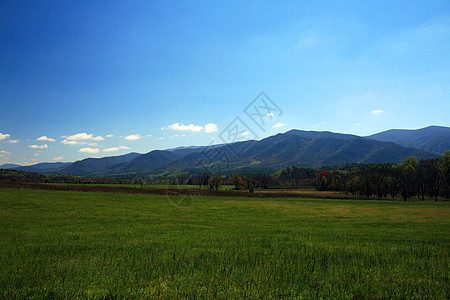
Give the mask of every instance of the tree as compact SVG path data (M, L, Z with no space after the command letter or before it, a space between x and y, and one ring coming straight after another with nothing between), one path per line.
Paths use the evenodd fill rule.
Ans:
M358 172L361 184L361 194L363 194L367 196L368 197L373 194L372 174L371 170L371 166L367 165L364 165L360 167Z
M202 184L205 188L209 183L210 177L210 173L206 171L202 173L200 177L199 185L201 188Z
M406 158L405 158L403 162L400 166L401 171L400 176L400 191L402 196L405 201L410 197L416 194L417 189L416 188L416 169L418 165L418 161L416 157L411 156Z
M259 174L255 174L254 177L257 187L265 189L268 189L270 184L273 182L272 178L269 174L265 174L257 173Z
M440 161L434 159L430 159L423 162L424 170L424 180L429 191L431 196L437 201L442 185L444 181L444 168Z
M360 189L360 181L358 177L356 176L354 176L346 182L346 187L347 191L351 192L354 195L356 195L357 191L361 190Z
M218 190L218 189L222 183L222 178L219 174L215 174L210 178L208 183L211 190L216 189L214 190Z
M235 186L236 189L238 190L242 188L245 184L244 180L238 175L240 174L236 174L232 177L232 181Z
M425 189L426 186L425 181L425 176L426 168L425 161L420 161L416 170L417 185L418 193L418 199L420 199L423 201L424 201Z
M393 200L395 200L395 197L399 194L400 188L400 179L402 170L400 165L395 165L394 167L393 165L389 171L389 182L388 186L389 192Z
M443 178L444 182L444 197L448 199L450 198L450 150L446 150L440 160L442 165Z
M388 168L384 165L373 166L372 179L374 184L377 192L377 196L380 200L381 199L385 193L386 187L386 180L388 173Z

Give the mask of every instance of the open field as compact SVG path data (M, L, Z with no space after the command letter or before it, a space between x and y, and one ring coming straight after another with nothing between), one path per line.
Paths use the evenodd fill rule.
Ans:
M226 298L260 297L335 298L418 298L448 299L450 295L449 276L450 226L450 202L408 202L281 198L197 197L190 208L179 208L173 205L183 196L154 195L13 189L1 188L0 193L0 298L23 297L45 298L50 297L81 297L94 298L109 297L152 298L207 297Z
M11 182L0 182L0 188L32 189L37 190L62 191L100 192L115 193L168 195L172 196L176 195L199 196L243 197L258 198L310 198L333 199L369 199L365 196L361 195L351 195L342 192L326 191L303 190L287 189L268 190L258 189L251 193L247 190L233 190L229 188L214 190L207 188L198 188L197 186L151 185L143 187L133 185L111 184L58 184Z

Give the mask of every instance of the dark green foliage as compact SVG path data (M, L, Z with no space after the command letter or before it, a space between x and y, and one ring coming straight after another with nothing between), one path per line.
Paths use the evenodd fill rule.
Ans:
M301 168L294 166L284 168L275 174L278 180L283 186L292 187L303 187L314 186L315 183L313 179L318 171L310 168Z

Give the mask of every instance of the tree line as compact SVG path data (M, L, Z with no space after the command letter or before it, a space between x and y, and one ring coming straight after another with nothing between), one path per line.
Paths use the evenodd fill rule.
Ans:
M199 186L209 187L216 190L220 184L233 184L235 189L247 189L251 191L256 188L266 189L273 188L314 188L319 191L337 191L381 199L391 197L392 199L401 198L405 201L410 198L416 197L420 200L425 200L426 197L432 198L437 202L439 197L450 199L450 151L446 151L440 159L430 159L419 161L413 156L405 158L401 164L351 164L338 167L321 169L301 168L294 166L287 167L273 174L252 174L244 176L237 174L230 176L221 176L205 172L198 177ZM194 182L195 178L190 178Z
M439 197L450 199L450 151L446 151L444 155L439 159L431 159L419 161L414 157L407 157L401 164L371 164L359 165L347 170L337 170L329 172L325 171L318 173L316 177L316 187L318 190L337 191L342 191L354 194L364 195L368 197L374 196L380 199L390 197L393 199L400 197L405 201L410 198L416 197L420 200L425 200L425 197L431 197L437 201Z
M415 196L421 200L432 198L437 201L439 197L450 199L450 151L446 151L441 158L418 161L416 157L407 157L401 164L351 164L334 167L325 167L320 169L302 168L295 166L289 166L273 174L260 173L250 174L237 174L224 176L210 172L169 174L140 177L129 175L125 177L84 177L64 175L48 175L12 170L0 169L0 181L21 182L57 183L90 184L130 184L142 186L150 184L187 185L216 190L223 185L230 185L239 190L245 189L252 192L256 189L315 189L319 191L339 191L369 197L400 199L406 200Z

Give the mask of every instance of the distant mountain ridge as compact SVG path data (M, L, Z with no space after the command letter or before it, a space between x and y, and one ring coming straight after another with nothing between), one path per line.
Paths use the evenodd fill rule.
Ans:
M122 164L130 161L142 155L134 152L128 154L117 156L98 158L89 158L79 161L75 162L68 166L64 168L57 170L57 173L61 174L74 175L79 175L90 174L102 171L112 166Z
M375 140L393 142L402 146L410 148L414 148L423 150L441 155L447 150L450 150L450 128L441 126L431 126L415 130L399 129L393 129L368 136L367 137Z
M19 167L21 167L21 165L17 164L13 164L8 163L0 165L0 169L13 169Z
M390 142L380 142L352 135L348 135L325 132L314 132L295 130L266 138L260 141L248 141L235 145L235 152L226 146L218 148L227 159L226 166L227 170L233 172L245 169L256 169L268 171L276 171L288 165L295 165L301 167L318 167L326 165L333 165L347 163L398 163L408 156L415 156L421 159L434 158L439 156L421 150L406 148ZM203 152L195 152L167 163L164 168L169 171L198 171L206 165L219 164L221 157L205 161Z
M21 166L14 168L15 170L31 172L42 173L51 173L54 171L67 166L71 165L73 163L67 162L55 162L53 163L39 163L34 165L26 166Z
M295 165L301 167L316 167L349 163L398 163L408 156L415 156L419 159L435 158L439 156L422 150L403 147L392 142L379 141L354 135L329 132L293 130L287 132L274 135L258 141L253 140L229 144L193 147L182 147L166 150L156 150L140 155L121 163L107 163L95 166L91 165L93 159L86 159L75 164L84 164L83 168L76 168L72 166L58 171L75 175L103 174L110 175L145 174L155 174L167 172L197 172L208 170L221 169L225 172L254 171L263 171L272 172L280 169L288 165Z
M315 168L348 163L399 163L407 156L415 156L419 159L437 158L446 150L450 150L450 127L432 126L416 130L390 130L366 137L361 137L356 135L336 133L327 131L313 131L293 130L268 137L258 141L254 140L209 146L199 146L181 147L164 150L154 150L145 154L133 153L117 156L98 158L88 158L72 163L43 163L31 166L14 168L41 173L49 173L90 176L109 176L116 175L135 176L149 174L184 172L195 172L220 170L224 173L245 172L273 172L290 165Z

